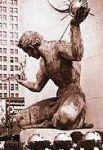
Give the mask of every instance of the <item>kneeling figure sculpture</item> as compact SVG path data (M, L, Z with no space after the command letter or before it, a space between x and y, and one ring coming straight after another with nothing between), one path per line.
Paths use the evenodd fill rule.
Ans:
M47 41L43 40L43 37L36 32L28 31L23 34L19 41L18 46L20 48L22 48L25 53L28 53L28 55L38 59L41 57L40 65L36 78L36 82L30 82L27 80L20 80L18 75L16 81L30 90L34 92L40 92L48 81L50 79L54 82L57 87L58 85L57 97L41 101L29 107L22 112L17 115L17 119L18 125L22 128L33 128L31 127L40 128L48 128L50 127L60 129L70 129L83 128L84 126L85 117L86 113L86 105L85 96L80 86L80 62L83 56L84 49L83 47L80 28L80 24L85 20L89 12L91 10L83 7L80 7L73 18L70 23L70 30L71 34L70 39L70 43L67 42L62 40L58 41Z

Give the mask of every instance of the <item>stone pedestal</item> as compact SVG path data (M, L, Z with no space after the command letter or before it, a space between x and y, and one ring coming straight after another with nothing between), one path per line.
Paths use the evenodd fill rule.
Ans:
M87 150L88 148L93 149L96 147L100 149L101 150L102 148L103 138L103 134L102 130L96 129L86 129L70 130L66 130L48 129L37 129L31 128L33 129L26 129L21 131L20 136L20 140L24 145L24 147L28 147L29 145L29 149L33 150L32 149L32 147L36 149L34 150L46 150L46 148L54 150L65 149L63 150L73 149L80 150L80 148L82 148ZM41 149L40 147L41 145Z

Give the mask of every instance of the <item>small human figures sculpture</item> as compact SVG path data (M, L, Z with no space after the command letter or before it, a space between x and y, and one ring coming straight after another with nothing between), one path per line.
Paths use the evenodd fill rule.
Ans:
M19 41L18 46L20 48L26 53L30 56L35 57L33 58L39 59L41 56L40 66L36 78L36 82L30 82L27 80L24 81L17 78L17 82L30 90L34 92L40 92L46 84L50 78L53 82L54 82L57 87L58 85L57 97L55 98L50 99L41 101L29 107L28 111L29 116L28 118L30 119L25 119L28 115L24 115L26 114L26 110L25 109L23 113L19 114L18 113L17 120L18 124L22 129L24 126L28 126L30 125L37 128L42 127L40 128L45 128L52 127L60 129L70 129L83 128L85 123L86 108L86 104L85 95L82 90L80 86L80 62L83 56L84 49L83 47L81 34L80 27L81 22L85 20L89 12L91 10L83 7L80 7L76 12L75 16L73 18L70 23L70 33L71 31L70 43L69 43L65 41L47 41L43 40L43 37L36 32L28 31L23 34Z
M20 81L21 80L26 80L25 68L26 66L26 56L25 54L25 58L24 62L20 62L19 64L19 68L20 74L18 76Z

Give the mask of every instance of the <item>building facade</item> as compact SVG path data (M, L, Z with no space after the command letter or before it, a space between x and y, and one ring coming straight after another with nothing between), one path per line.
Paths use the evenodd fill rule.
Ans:
M19 73L20 73L20 65L21 55L18 49L17 45L19 32L20 32L20 15L19 11L20 5L18 0L1 0L0 3L0 98L8 99L8 97L14 98L15 102L16 101L22 97L24 99L23 91L21 86L19 86L17 82L15 80L15 75ZM22 57L23 59L23 54ZM24 106L24 101L23 104Z

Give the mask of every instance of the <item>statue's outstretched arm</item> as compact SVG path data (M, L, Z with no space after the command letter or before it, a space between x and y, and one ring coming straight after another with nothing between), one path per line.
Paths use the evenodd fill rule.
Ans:
M58 50L58 52L62 57L72 61L81 61L83 54L84 50L82 42L81 34L80 30L80 26L77 26L71 25L70 29L71 33L70 39L70 43L68 43L64 41L59 41L56 45L56 46Z
M45 65L42 59L40 62L40 67L37 73L36 78L36 82L31 82L27 80L22 81L24 80L18 80L17 78L17 82L30 90L34 92L40 92L45 85L47 83L48 79L46 72Z
M80 24L87 16L90 10L91 9L80 8L77 12L76 16L71 20L70 27L70 43L65 42L63 41L59 41L57 45L58 45L57 47L61 56L67 59L74 61L81 61L81 60L83 56L84 49L82 41L81 33L80 28Z

